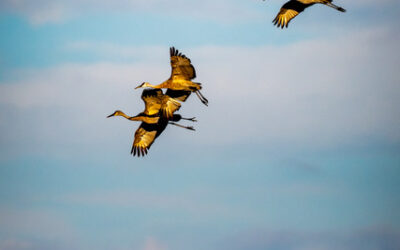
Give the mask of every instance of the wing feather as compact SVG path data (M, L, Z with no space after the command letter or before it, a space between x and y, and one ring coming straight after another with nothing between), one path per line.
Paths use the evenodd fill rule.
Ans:
M176 100L183 102L185 102L192 92L191 91L181 90L177 90L167 89L166 93L164 94L170 97L175 99Z
M276 26L282 28L286 27L287 28L290 21L300 13L296 11L289 9L283 9L283 7L273 21L274 25L278 25Z
M173 113L179 110L181 106L181 102L183 102L187 100L191 93L191 91L167 89L166 93L165 93L161 109L162 113L165 117L170 118L173 116Z
M170 57L172 70L171 74L171 78L174 79L178 79L191 80L195 78L196 76L195 68L194 67L191 63L190 59L173 47L171 47L170 50Z
M131 154L139 156L143 156L147 154L148 150L154 141L156 137L157 133L157 130L147 131L142 125L146 123L142 123L140 127L136 130L133 145L131 150Z
M315 3L304 4L296 0L291 0L283 5L280 10L279 12L273 21L274 25L283 29L285 27L287 28L290 21L294 18L306 8L310 6Z
M158 123L154 124L150 124L143 122L141 124L135 133L134 140L131 151L131 154L139 156L145 156L157 137L164 131L168 124L168 119L160 119Z
M144 89L141 97L142 99L145 103L145 109L144 113L149 116L153 115L158 114L161 108L162 104L163 97L163 93L161 89Z
M180 109L181 105L180 102L173 98L168 97L170 96L165 95L163 99L162 105L161 108L163 116L164 116L167 118L171 118L173 115L173 113Z

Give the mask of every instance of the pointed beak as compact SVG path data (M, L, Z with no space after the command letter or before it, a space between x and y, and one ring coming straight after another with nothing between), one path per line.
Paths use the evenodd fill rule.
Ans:
M347 11L343 8L336 5L332 3L327 3L326 5L335 9L342 12L346 12Z
M144 82L142 83L136 87L135 88L135 89L142 88L144 84Z
M105 118L109 118L113 116L114 116L114 113L110 115Z

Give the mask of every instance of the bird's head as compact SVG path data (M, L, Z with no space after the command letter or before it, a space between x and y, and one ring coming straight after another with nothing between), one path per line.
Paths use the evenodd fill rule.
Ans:
M143 82L143 83L136 87L135 89L149 87L150 85L151 84L147 82Z
M125 113L121 112L123 111L118 110L116 111L112 114L108 116L107 117L107 118L115 116L120 116Z

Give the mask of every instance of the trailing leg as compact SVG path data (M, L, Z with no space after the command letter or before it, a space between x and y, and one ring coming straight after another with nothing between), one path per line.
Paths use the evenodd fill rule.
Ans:
M183 118L183 117L180 119L192 121L193 122L197 122L196 117L190 118Z
M195 91L196 94L201 101L204 105L208 106L208 100L203 98L199 93L199 91Z
M190 130L196 131L195 130L192 126L184 126L173 122L169 122L169 124L177 126L183 128Z
M203 96L205 95L201 95L203 94L199 91L201 90L198 90L199 95L203 98L203 101L204 99L207 103L208 105L208 99Z

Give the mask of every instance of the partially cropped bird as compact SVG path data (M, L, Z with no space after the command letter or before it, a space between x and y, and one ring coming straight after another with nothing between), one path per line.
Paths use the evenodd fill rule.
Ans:
M181 119L188 120L195 122L195 118L184 118L178 114L173 114L171 118L164 117L160 111L162 105L162 101L164 96L161 89L144 89L141 97L145 104L145 110L141 113L135 116L131 117L127 115L123 112L119 110L108 116L107 118L114 116L120 116L124 117L129 120L134 121L140 121L142 122L138 129L136 130L132 147L131 152L132 155L143 156L147 154L151 146L154 142L157 137L164 131L168 124L175 125L190 130L194 130L194 128L190 126L183 126L179 124L175 123L181 120Z
M291 0L287 2L281 7L281 8L279 12L273 21L274 25L283 29L285 27L287 28L290 21L305 9L315 4L323 4L327 6L331 7L339 11L343 12L347 11L343 8L333 4L331 0Z
M183 101L187 99L191 92L195 92L196 94L203 104L208 105L208 100L204 97L200 91L202 88L201 84L196 82L190 81L196 77L196 74L194 66L191 63L190 59L173 47L170 47L170 61L172 69L171 75L169 79L157 85L153 85L147 82L144 82L135 88L141 88L148 87L158 89L164 88L168 89L166 95L171 97L173 99ZM165 105L162 108L164 112L166 107Z

